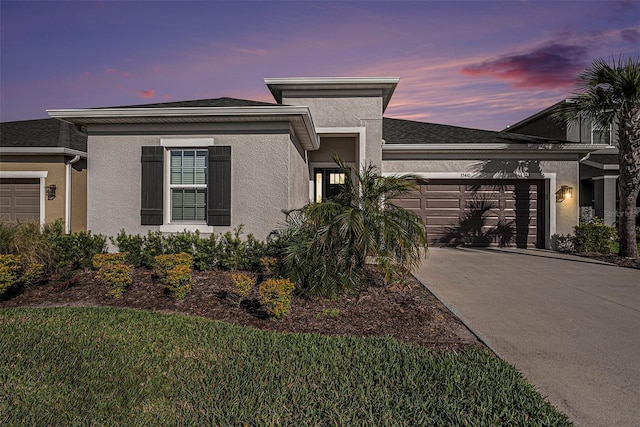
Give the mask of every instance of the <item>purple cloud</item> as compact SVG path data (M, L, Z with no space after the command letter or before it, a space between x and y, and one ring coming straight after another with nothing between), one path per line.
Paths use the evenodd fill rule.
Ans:
M621 38L625 41L634 44L640 43L640 32L636 29L625 29L620 32Z
M575 82L575 77L588 63L588 50L586 46L552 43L524 53L506 55L479 63L467 66L461 70L462 74L473 77L480 76L488 76L495 79L509 81L514 88L528 88L553 89L571 87Z

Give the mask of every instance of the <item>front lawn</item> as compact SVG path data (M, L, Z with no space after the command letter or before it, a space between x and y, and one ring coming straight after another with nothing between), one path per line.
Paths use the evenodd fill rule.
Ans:
M387 338L364 338L278 333L231 325L210 319L114 308L0 309L0 424L5 425L296 425L570 425L566 417L543 400L515 369L484 350L472 347L460 352L441 352Z

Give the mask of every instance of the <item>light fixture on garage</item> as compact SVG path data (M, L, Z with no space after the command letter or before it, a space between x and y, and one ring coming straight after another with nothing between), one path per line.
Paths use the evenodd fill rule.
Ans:
M56 195L56 186L57 185L53 184L46 187L47 191L47 198L48 200L52 200L55 199Z
M573 196L573 187L572 187L564 185L556 192L556 200L558 203L563 201L566 199L571 199Z

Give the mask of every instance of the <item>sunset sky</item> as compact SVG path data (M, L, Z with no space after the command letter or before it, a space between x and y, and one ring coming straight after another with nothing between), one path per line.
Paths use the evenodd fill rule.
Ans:
M46 109L103 107L228 96L238 98L274 102L262 79L269 77L345 76L397 76L401 79L385 116L493 130L500 130L562 99L572 91L575 76L594 59L640 55L640 2L636 1L448 1L249 2L65 1L38 2L1 0L0 103L1 121L47 118Z

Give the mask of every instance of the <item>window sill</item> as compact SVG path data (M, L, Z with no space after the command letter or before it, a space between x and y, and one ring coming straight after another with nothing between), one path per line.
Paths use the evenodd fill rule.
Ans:
M164 224L160 226L160 231L164 233L177 233L185 231L193 232L198 231L205 234L214 233L215 231L213 226L208 226L207 224L197 223L173 223L169 224Z

